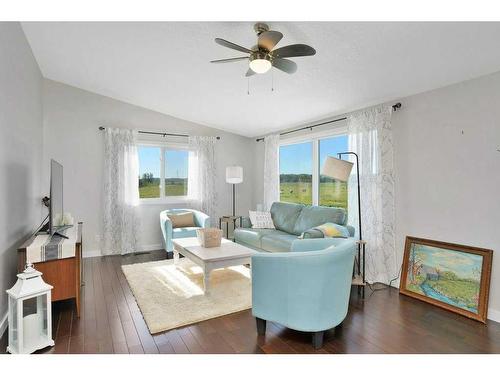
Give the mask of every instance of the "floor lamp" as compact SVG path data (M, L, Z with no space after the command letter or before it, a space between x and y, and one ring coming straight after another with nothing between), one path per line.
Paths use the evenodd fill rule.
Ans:
M342 159L342 155L354 155L356 159L357 187L358 205L358 214L359 236L358 246L357 267L357 274L358 278L355 277L353 284L358 286L358 293L360 292L360 288L362 285L362 295L364 299L366 282L365 279L365 247L366 243L362 238L361 200L360 195L359 163L359 159L357 154L353 152L343 152L337 154L338 158L328 156L322 170L322 174L324 175L340 181L347 182L351 173L354 163Z
M226 167L226 182L232 184L232 216L235 217L235 185L243 182L243 168L240 166L230 166Z

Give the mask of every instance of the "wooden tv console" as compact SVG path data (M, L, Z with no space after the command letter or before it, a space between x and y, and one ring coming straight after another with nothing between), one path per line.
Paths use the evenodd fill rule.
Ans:
M76 312L77 317L80 317L80 298L82 274L82 231L83 223L79 222L77 226L77 236L75 253L74 257L67 258L34 263L35 269L43 273L42 277L45 282L53 286L51 296L53 302L75 298ZM35 236L24 242L18 250L18 273L24 270L26 262L26 249L32 242Z

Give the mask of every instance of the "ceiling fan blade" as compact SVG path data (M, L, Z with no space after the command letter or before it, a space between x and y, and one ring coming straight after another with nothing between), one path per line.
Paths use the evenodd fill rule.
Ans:
M249 68L246 73L245 76L245 77L249 77L256 74L253 70Z
M215 38L215 42L220 45L225 47L233 49L241 52L248 53L252 53L252 51L246 48L233 43L223 39L219 38Z
M250 58L248 57L236 57L238 58L233 58L221 59L209 61L212 63L225 63L238 61L243 60L247 60Z
M294 44L292 45L285 46L272 51L270 54L274 57L277 58L297 57L304 56L311 56L316 54L315 49L310 46L303 44Z
M265 31L260 34L258 38L258 44L259 48L262 48L268 51L271 51L278 43L283 37L283 34L277 31Z
M285 59L277 58L276 58L272 61L272 65L276 68L285 72L289 74L294 74L297 70L297 64L293 61Z

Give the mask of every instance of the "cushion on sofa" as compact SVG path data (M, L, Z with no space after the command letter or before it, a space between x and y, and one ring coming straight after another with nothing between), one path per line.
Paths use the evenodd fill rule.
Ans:
M305 206L301 204L288 203L280 202L274 202L271 207L271 215L276 229L289 233L294 233L294 228L301 212L301 211ZM300 234L304 231L302 231L297 234ZM314 225L306 229L313 227Z
M301 234L300 238L344 238L348 238L350 235L349 231L346 226L341 225L333 223L325 223L316 227L309 229L305 231Z
M341 225L345 225L346 217L346 211L342 208L317 206L304 206L301 211L296 221L293 229L288 233L299 235L308 230L325 223L329 222Z
M320 238L324 238L324 233L319 230L315 228L312 228L305 231L301 234L299 238L305 239Z
M237 228L234 232L234 237L236 242L244 245L248 245L255 248L261 248L261 239L264 235L279 233L277 234L287 234L273 229L267 229L245 228Z
M293 241L297 240L297 236L285 233L279 234L278 233L270 234L262 236L261 241L261 248L266 251L271 252L289 252Z
M179 228L173 228L172 233L172 237L175 238L179 238L196 237L197 235L195 230L200 228L201 227L183 227Z

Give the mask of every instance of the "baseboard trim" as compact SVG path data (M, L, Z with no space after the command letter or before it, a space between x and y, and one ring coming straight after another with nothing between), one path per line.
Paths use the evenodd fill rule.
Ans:
M163 249L163 245L161 244L151 244L147 245L139 245L140 251L148 251L161 250Z
M157 250L162 250L164 246L160 243L161 244L156 244L140 245L138 251L139 252L147 252ZM84 250L83 254L83 258L99 257L103 255L102 254L100 250Z
M1 318L0 325L0 338L2 337L7 329L8 325L8 313L7 311L2 319Z
M488 308L488 314L487 318L496 322L500 322L500 312L499 310L495 310L490 308L489 310Z
M89 250L84 250L82 255L84 259L85 258L98 257L102 256L101 251L99 250L93 250L87 251Z

